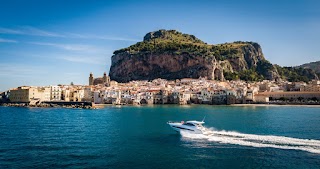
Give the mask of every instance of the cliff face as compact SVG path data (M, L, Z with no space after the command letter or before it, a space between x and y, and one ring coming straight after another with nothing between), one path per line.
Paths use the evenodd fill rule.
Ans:
M208 79L221 80L225 80L225 73L237 74L240 72L250 69L256 69L259 64L266 61L263 55L262 50L259 44L251 42L238 42L215 45L209 45L203 42L192 35L183 34L173 30L169 31L163 30L159 30L159 31L147 33L143 41L124 49L117 50L112 57L112 63L109 74L111 79L120 82L127 82L133 80L149 80L157 78L172 79L208 77ZM271 67L264 72L265 78L274 79L278 77L278 75L275 68Z
M198 58L191 58L188 56L181 55L159 54L145 54L141 56L137 55L133 55L128 53L123 53L112 56L112 65L110 71L110 78L122 82L126 82L132 80L145 80L158 78L173 79L177 79L187 77L197 78L200 76L207 76L209 72L208 71L208 63L206 63L205 59L200 57Z
M232 65L233 68L237 71L239 71L252 68L257 66L257 63L260 61L265 60L264 56L263 55L262 50L259 44L255 43L244 43L243 46L238 49L239 50L236 57L231 57L227 59Z

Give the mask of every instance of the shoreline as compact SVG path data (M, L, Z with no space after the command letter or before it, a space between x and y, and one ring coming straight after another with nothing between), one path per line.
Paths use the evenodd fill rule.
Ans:
M37 108L57 108L86 109L102 109L106 107L113 106L131 106L136 107L165 105L168 106L168 105L181 106L203 106L201 105L210 106L221 106L240 107L302 107L307 107L320 108L320 104L271 104L263 103L239 104L232 104L228 105L222 104L217 105L203 104L186 104L182 105L176 104L146 104L140 105L126 104L122 105L108 104L93 104L95 103L88 104L84 104L80 102L78 103L74 102L71 104L53 104L43 103L39 105L30 105L26 103L0 103L0 106L7 107L16 107Z
M90 102L44 102L36 104L31 104L26 102L22 102L16 103L8 102L10 103L0 103L0 106L7 107L18 107L35 108L66 108L83 109L95 109L94 104Z
M260 107L290 107L288 106L293 107L302 107L300 106L307 107L313 107L320 108L320 106L318 103L317 105L305 104L297 105L299 104L234 104L232 105L228 105L231 106L238 107L236 106L243 107L249 106L248 107L252 106L253 108L253 106Z

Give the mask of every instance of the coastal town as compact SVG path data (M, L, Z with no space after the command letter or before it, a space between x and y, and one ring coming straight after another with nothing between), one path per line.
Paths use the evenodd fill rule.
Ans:
M285 81L279 82L266 80L259 82L231 81L221 81L209 80L204 77L197 79L186 78L174 80L159 79L140 81L131 81L127 83L119 83L110 79L105 72L102 77L95 78L91 72L88 81L88 85L65 85L35 86L22 86L0 93L1 104L5 106L19 106L42 107L46 107L63 106L77 108L92 108L96 105L104 104L123 105L141 105L164 104L177 104L181 105L192 104L226 105L237 104L308 104L315 105L320 104L320 80L313 80L309 82L289 82Z

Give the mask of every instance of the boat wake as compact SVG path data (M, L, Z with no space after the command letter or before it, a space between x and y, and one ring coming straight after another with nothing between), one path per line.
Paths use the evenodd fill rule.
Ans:
M230 131L219 131L211 129L207 129L203 134L196 134L188 132L180 131L182 137L192 139L205 139L212 142L216 142L226 144L230 144L246 146L257 147L266 147L282 149L300 150L309 152L314 153L320 154L320 140L301 139L281 136L265 135L246 134Z

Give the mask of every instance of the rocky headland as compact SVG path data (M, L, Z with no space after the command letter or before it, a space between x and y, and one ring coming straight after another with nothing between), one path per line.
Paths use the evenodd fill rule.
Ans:
M120 82L128 82L132 80L150 80L158 78L169 79L194 78L205 77L214 80L235 80L239 79L248 81L273 80L279 80L283 79L291 81L299 80L306 81L316 78L317 74L312 69L296 68L291 69L287 67L283 67L271 64L264 56L260 44L253 42L244 42L240 41L215 45L211 45L204 42L192 35L184 34L175 30L158 30L158 31L147 33L144 37L143 41L130 46L126 48L115 51L112 57L112 63L109 73L111 79Z

